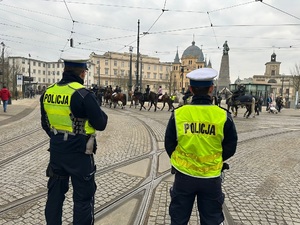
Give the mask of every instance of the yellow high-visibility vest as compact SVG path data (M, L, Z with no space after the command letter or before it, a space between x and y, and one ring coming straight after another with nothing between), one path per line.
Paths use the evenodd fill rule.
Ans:
M77 82L73 82L65 85L59 85L55 84L47 88L46 93L45 91L43 102L46 113L51 127L50 128L57 131L61 132L74 133L73 127L73 123L71 119L71 111L70 106L71 98L74 92L79 89L84 88L84 86ZM89 124L87 119L84 123L84 133L82 134L89 135L95 133L95 129ZM80 118L83 119L85 118Z
M186 105L174 110L178 144L170 159L172 166L182 173L195 177L207 178L220 176L222 165L223 167L222 152L222 141L224 136L223 131L224 125L227 119L226 111L215 105Z

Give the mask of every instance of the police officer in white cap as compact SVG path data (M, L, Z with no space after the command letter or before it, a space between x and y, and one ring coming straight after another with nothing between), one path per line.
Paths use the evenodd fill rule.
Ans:
M49 178L48 183L48 193L45 212L46 221L47 225L58 225L62 224L62 212L64 199L69 187L69 181L71 177L73 188L73 199L74 203L73 212L73 224L81 225L86 224L94 224L94 198L96 187L94 176L96 170L93 155L96 151L96 130L103 131L107 124L108 117L101 109L98 104L94 93L83 86L87 70L87 60L77 59L64 59L65 66L62 79L58 82L48 87L44 94L40 97L41 115L41 123L43 128L50 138L50 159L46 174Z
M169 211L171 218L171 225L183 225L188 224L196 196L197 201L201 225L218 225L223 223L224 217L222 210L222 205L224 201L224 195L221 188L221 178L220 178L223 162L235 154L237 143L237 134L235 126L230 113L216 105L212 104L212 95L214 87L213 82L218 72L210 68L201 68L188 73L187 76L190 80L190 90L193 94L192 103L175 109L168 123L165 135L165 148L170 158L171 165L175 171L175 178L173 186L170 190L171 200Z

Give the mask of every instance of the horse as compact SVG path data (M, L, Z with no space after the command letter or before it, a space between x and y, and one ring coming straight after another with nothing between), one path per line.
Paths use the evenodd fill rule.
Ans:
M132 108L130 107L134 105L135 107L136 108L139 103L139 98L140 100L141 95L144 95L140 92L138 92L134 94L130 93L131 95L130 94L131 102L131 103L129 107Z
M158 96L159 95L154 92L150 91L149 95L147 97L146 94L142 94L139 99L140 106L141 104L140 111L143 107L146 111L146 109L144 105L144 104L147 100L150 104L150 106L148 110L149 112L153 104L154 106L154 113L157 109Z
M192 99L192 96L191 96L186 100L185 101L183 100L184 94L180 93L182 92L176 91L175 90L175 94L178 102L178 107L186 104L190 104Z
M161 111L164 109L166 103L167 103L169 107L168 111L172 110L173 108L174 110L173 101L167 93L164 93L166 94L160 96L159 98L158 96L158 102L162 102L163 104L163 108L162 106Z
M104 91L104 97L105 107L108 103L111 107L111 103L112 91L110 88L106 88Z
M113 103L115 109L119 101L123 104L121 106L123 110L127 102L127 99L126 94L122 93L114 93L113 95L112 93L111 99L110 108Z
M226 101L226 103L228 107L227 109L231 108L232 111L234 115L234 117L236 117L238 112L238 107L241 106L243 107L244 105L246 108L246 112L244 113L244 117L249 118L250 115L253 114L253 119L255 116L255 106L256 102L255 97L254 97L251 95L240 95L242 96L235 97L233 101L232 96L229 97Z

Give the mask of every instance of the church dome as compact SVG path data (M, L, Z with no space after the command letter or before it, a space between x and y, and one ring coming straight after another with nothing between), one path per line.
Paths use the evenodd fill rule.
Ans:
M183 53L182 58L197 58L198 62L204 62L204 56L202 51L199 47L195 45L195 41L193 41L191 46L188 47Z

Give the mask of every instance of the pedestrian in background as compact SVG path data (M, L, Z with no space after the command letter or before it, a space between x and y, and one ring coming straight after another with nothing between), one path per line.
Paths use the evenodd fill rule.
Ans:
M188 73L186 77L190 79L190 90L193 95L192 103L188 105L184 105L174 110L168 123L165 135L165 148L170 158L171 164L175 173L175 177L173 186L170 190L171 200L169 211L171 218L171 225L184 225L188 224L196 196L201 225L218 225L223 223L224 219L222 208L224 197L222 190L220 178L223 162L235 154L237 143L237 134L235 126L230 113L224 109L216 105L212 104L213 80L217 75L217 71L210 68L201 68Z
M48 193L45 211L46 221L48 225L62 225L62 211L64 199L69 187L70 177L73 188L73 225L81 225L94 224L94 197L96 189L95 176L96 168L93 155L96 153L96 130L102 131L106 128L108 117L101 109L93 92L85 88L83 85L87 69L87 65L86 60L70 60L64 59L64 66L65 64L62 80L55 84L50 86L40 98L41 114L41 123L43 128L50 138L50 159L46 174L49 178L48 183Z
M3 111L6 112L7 112L7 108L8 102L11 97L10 91L9 91L5 85L3 85L3 87L0 92L0 97L3 103Z

